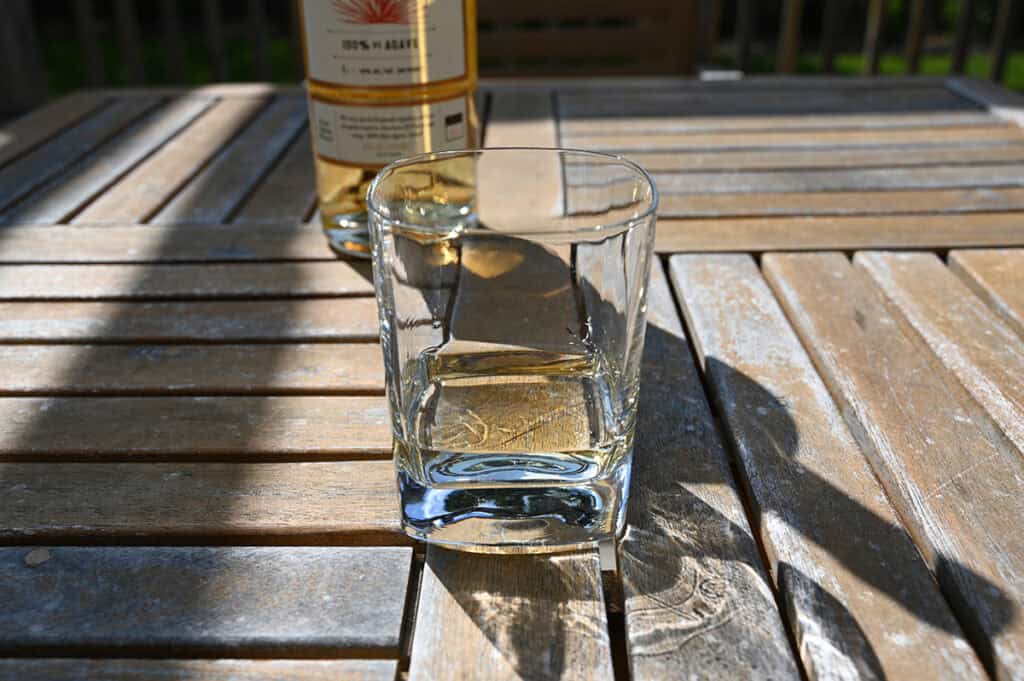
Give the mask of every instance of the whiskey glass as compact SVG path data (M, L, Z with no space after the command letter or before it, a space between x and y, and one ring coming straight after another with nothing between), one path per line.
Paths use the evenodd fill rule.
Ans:
M629 483L645 317L645 301L654 238L657 191L645 170L621 157L565 149L493 148L421 155L393 163L379 174L367 192L373 264L403 528L410 536L456 549L485 552L543 552L588 545L614 537L622 528Z

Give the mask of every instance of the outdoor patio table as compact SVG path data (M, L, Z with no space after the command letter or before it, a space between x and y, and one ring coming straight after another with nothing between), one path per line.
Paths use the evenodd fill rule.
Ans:
M479 93L487 146L566 146L622 153L649 168L662 192L627 531L616 547L544 556L498 557L451 553L411 543L399 529L375 305L368 266L333 259L317 226L306 103L299 88L258 85L80 92L53 102L0 130L0 591L0 679L624 679L977 678L1024 679L1024 249L1024 107L1024 99L970 79L767 77L715 83L669 78L486 82Z

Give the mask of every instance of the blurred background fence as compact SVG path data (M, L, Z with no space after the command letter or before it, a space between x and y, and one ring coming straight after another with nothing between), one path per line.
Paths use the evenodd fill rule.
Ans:
M1015 89L1024 89L1024 53L1014 52L1021 14L1012 0L478 0L481 74L487 76L634 74L691 74L704 69L740 70L749 73L781 72L858 74L967 73L1000 81ZM299 30L294 0L3 0L0 27L0 112L19 112L49 98L85 86L124 86L150 84L197 84L219 81L298 81L302 73Z

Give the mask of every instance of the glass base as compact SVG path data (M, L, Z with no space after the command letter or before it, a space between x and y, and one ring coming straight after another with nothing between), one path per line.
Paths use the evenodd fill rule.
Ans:
M616 538L623 530L632 456L631 452L618 461L609 475L583 483L567 484L522 484L493 486L425 486L399 468L398 479L403 529L410 537L456 550L484 553L548 553L595 546L599 542Z
M371 248L367 220L367 213L363 211L358 213L342 214L322 218L323 228L328 240L329 246L335 254L342 257L365 259L371 258Z

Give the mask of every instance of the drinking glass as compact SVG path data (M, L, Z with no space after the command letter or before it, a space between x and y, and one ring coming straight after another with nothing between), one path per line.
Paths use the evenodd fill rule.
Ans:
M645 302L654 234L657 192L646 171L621 157L564 149L495 148L422 155L397 162L382 170L368 190L373 265L403 527L413 537L459 549L488 552L542 552L589 544L615 536L622 527L629 483L645 320Z

